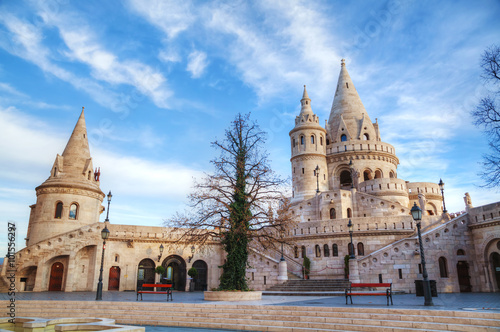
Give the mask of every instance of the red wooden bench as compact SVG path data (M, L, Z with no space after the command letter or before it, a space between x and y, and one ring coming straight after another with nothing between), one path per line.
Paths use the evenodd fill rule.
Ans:
M392 306L393 305L392 296L392 283L350 283L350 287L347 289L345 289L346 305L348 304L348 297L349 297L352 305L352 296L387 296L387 305L389 305L389 298ZM357 290L361 288L386 288L384 292L380 291L367 291Z
M169 296L171 301L173 301L172 294L172 284L142 284L137 290L137 302L140 294L141 298L141 302L142 300L142 294L167 294L167 303L169 300ZM154 288L158 289L156 291L144 290L143 289L145 288ZM164 290L159 290L161 289L166 289Z

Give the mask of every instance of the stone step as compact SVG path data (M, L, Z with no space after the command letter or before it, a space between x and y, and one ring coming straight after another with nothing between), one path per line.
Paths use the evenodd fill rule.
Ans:
M500 320L500 313L488 312L466 311L436 310L415 309L381 308L365 308L352 306L346 307L320 307L284 306L264 305L258 306L254 305L202 304L166 302L159 303L155 302L158 311L178 310L185 311L194 310L211 312L215 311L234 312L238 311L263 313L271 311L285 314L295 314L299 312L307 313L307 315L312 315L333 314L337 315L348 314L384 314L388 313L406 316L420 316L425 315L429 316L452 317L483 318L493 317ZM16 307L25 309L32 308L38 308L42 310L45 308L59 308L94 309L103 310L110 309L129 310L134 309L138 310L145 309L152 310L151 303L146 301L118 302L103 301L99 302L91 301L44 301L24 300L18 302ZM7 301L0 301L0 303L7 303Z
M58 317L104 317L113 319L122 324L138 324L195 327L205 327L209 328L266 331L337 331L435 331L439 330L460 331L500 331L500 314L472 312L460 312L440 310L425 310L366 308L353 307L345 308L274 306L225 305L171 303L130 302L21 301L17 307L19 316Z
M259 323L256 325L281 325L288 322L314 323L345 324L372 325L375 320L382 326L395 326L403 328L411 328L420 323L420 315L418 321L415 321L415 317L411 317L398 315L382 314L368 316L360 314L356 316L345 313L343 317L303 316L296 312L288 312L289 315L270 313L267 311L261 312L257 310L253 314L245 313L237 313L207 312L203 313L188 311L183 312L179 311L172 312L158 311L151 310L147 313L140 312L130 313L126 317L135 319L142 318L150 320L156 320L160 319L164 322L173 321L192 321L196 318L205 318L213 322L218 319L244 320L249 319ZM493 325L498 322L497 320L485 319L473 319L449 317L433 317L431 315L426 323L426 328L437 328L442 329L446 325L452 324L469 325L475 325L479 328ZM75 313L75 309L63 309L44 310L45 317L54 316L58 316L77 315L82 317L95 316L100 314L100 310L95 309L91 311L81 310ZM106 312L107 318L114 319L118 319L123 316L123 310L109 310ZM26 315L36 315L41 313L38 311L30 311L23 314Z

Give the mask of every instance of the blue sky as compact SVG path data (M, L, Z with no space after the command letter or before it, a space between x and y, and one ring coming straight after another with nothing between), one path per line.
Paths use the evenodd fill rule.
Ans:
M411 181L445 181L447 209L451 211L464 210L463 194L469 192L475 206L500 200L499 191L479 189L479 159L487 150L487 139L473 125L469 113L486 89L480 77L480 54L491 44L500 42L500 1L469 1L281 1L81 1L58 0L52 1L1 1L0 7L0 213L2 222L15 221L18 225L17 246L23 248L31 203L36 203L35 188L47 178L57 153L61 154L84 105L94 166L101 167L101 189L114 192L109 216L112 223L125 224L159 225L176 211L183 209L194 178L212 170L209 161L216 155L209 142L221 136L237 112L249 112L269 134L267 147L274 169L284 177L290 177L290 151L288 134L299 111L303 85L307 85L313 110L323 121L328 118L340 68L340 58L345 58L350 75L372 120L378 118L382 140L394 145L400 161L398 177ZM6 229L0 229L0 250L5 251Z

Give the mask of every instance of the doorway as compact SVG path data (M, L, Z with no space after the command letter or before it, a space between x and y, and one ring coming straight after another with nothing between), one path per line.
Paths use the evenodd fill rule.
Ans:
M143 285L141 284L154 284L155 282L155 263L150 259L143 259L139 264L138 268L137 285L138 287ZM153 290L153 288L143 288L143 290Z
M162 265L165 269L166 272L162 275L162 284L164 280L168 283L172 283L174 290L185 291L186 283L186 264L183 258L177 255L173 255L168 257L164 260ZM169 272L167 276L167 271L171 271Z
M64 269L64 265L59 262L57 262L52 265L51 269L49 285L49 291L61 291L62 289L62 285Z
M195 280L195 291L202 291L207 290L207 263L202 260L198 260L194 262L193 267L197 269L198 275Z
M108 291L117 291L119 290L120 278L120 268L116 266L114 266L110 268L109 274Z
M490 259L492 266L492 270L494 275L494 279L496 282L496 286L495 291L499 290L500 288L500 254L496 252L494 252L490 255Z
M458 281L459 281L460 292L470 292L472 291L472 287L470 283L469 266L469 264L465 261L459 261L457 264Z

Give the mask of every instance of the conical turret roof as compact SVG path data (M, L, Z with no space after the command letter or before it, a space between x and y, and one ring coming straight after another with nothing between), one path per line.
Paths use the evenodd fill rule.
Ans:
M85 163L85 161L91 158L90 153L87 134L85 119L84 114L84 108L82 108L82 111L68 142L62 154L64 158L64 164L66 171L70 171L67 167L71 168L71 167L75 166L79 167L80 165Z
M348 128L343 128L350 132L353 137L350 139L360 139L361 135L366 132L370 134L370 136L376 134L372 123L359 96L346 68L345 61L343 58L341 64L341 68L334 98L328 123L331 130L331 134L334 141L339 134L339 128L343 120L345 124Z
M99 183L94 176L92 160L90 153L84 113L84 107L82 111L71 135L62 154L57 156L51 171L51 176L39 187L52 186L76 186L82 188L97 190L100 194Z

